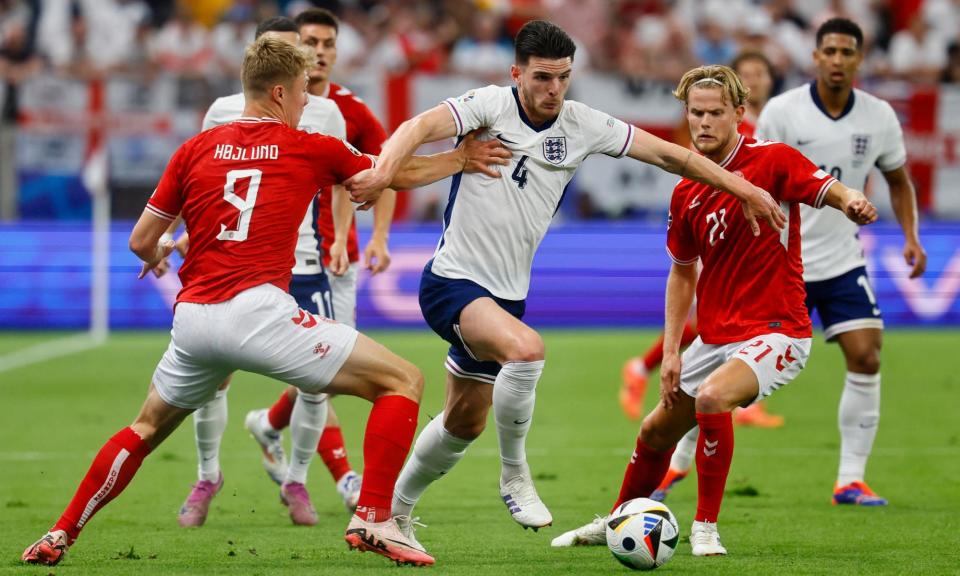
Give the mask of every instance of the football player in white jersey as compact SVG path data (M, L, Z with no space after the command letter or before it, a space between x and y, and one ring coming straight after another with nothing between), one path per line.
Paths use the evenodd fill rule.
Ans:
M492 404L501 452L500 494L511 515L521 526L537 529L551 524L553 518L536 493L526 458L525 439L532 420L535 388L544 366L545 346L537 332L522 322L533 257L577 167L590 154L601 153L616 157L628 156L718 187L742 199L750 221L762 216L777 230L783 225L783 213L771 203L768 194L687 149L671 144L581 103L564 99L570 81L575 45L561 28L542 20L527 23L516 36L516 63L511 68L514 87L487 86L450 100L402 124L386 144L375 169L358 174L346 183L355 201L365 199L367 193L384 186L397 166L422 143L461 135L481 126L513 152L513 160L499 180L464 174L455 176L444 216L444 228L434 258L427 264L421 280L420 303L424 316L433 329L452 345L447 358L447 392L445 409L421 433L398 481L393 504L398 514L409 515L427 486L451 469L483 429ZM412 536L412 524L408 520L401 529Z
M789 144L847 185L863 189L871 169L876 165L889 186L892 208L905 236L904 259L911 268L910 278L917 278L925 271L926 255L919 239L915 191L905 168L906 155L901 128L893 108L886 102L852 86L863 57L863 34L855 22L837 17L824 23L817 31L814 58L817 80L771 99L758 120L756 136ZM839 408L841 443L840 465L832 503L883 507L888 501L874 494L864 481L866 465L879 422L880 392L880 356L883 323L880 310L868 278L857 226L836 214L801 207L802 253L808 310L818 310L826 340L838 342L846 360L847 371Z

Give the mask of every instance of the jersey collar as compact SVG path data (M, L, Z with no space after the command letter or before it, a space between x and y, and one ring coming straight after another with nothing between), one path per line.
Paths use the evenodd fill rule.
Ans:
M559 112L556 117L545 122L539 126L535 125L527 116L520 101L517 87L515 85L512 89L512 93L514 97L520 118L526 125L536 132L541 132L550 128L556 121L559 116Z
M851 89L846 105L839 115L835 117L829 113L819 94L816 81L810 82L810 92L814 103L821 112L830 119L837 122L851 112L855 101L855 91Z
M744 141L744 136L740 135L737 143L733 150L729 153L727 157L718 165L721 167L726 168L733 160L738 152L741 148Z
M255 117L241 117L234 121L241 122L266 122L283 123L279 119L273 118L263 117L259 118Z

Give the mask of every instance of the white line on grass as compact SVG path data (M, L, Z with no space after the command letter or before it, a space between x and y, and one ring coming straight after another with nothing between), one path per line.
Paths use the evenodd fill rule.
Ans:
M106 339L102 337L96 337L87 333L41 342L35 345L8 353L0 357L0 373L27 366L52 360L94 348L103 344Z

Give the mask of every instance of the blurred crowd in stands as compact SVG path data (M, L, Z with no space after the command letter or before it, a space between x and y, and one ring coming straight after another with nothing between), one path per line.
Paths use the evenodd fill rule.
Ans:
M688 68L703 63L728 63L738 51L749 47L767 53L782 80L808 75L817 24L830 17L844 15L859 22L867 35L864 75L868 79L904 79L915 83L960 82L960 0L347 0L0 0L0 89L11 90L26 78L50 70L83 78L112 74L147 75L170 73L214 84L221 78L235 83L243 48L251 40L258 20L278 14L292 15L309 6L327 7L343 18L339 38L338 78L360 69L384 70L393 73L456 73L474 75L483 81L504 81L513 57L511 37L530 18L547 18L564 27L579 43L575 66L622 74L626 82L640 90L650 83L674 83ZM16 98L6 98L8 119Z

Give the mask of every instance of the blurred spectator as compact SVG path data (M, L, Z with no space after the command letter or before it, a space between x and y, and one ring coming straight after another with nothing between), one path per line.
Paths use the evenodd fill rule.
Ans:
M763 53L781 75L787 75L792 71L793 60L774 35L773 29L774 23L769 13L763 9L753 9L747 13L738 31L739 45L741 50Z
M428 5L419 4L412 7L405 5L391 5L389 15L386 19L387 35L378 47L373 60L387 69L397 73L417 72L435 74L442 71L446 63L447 47L454 42L458 34L457 27L451 18L443 14L434 14Z
M452 72L465 74L480 78L485 82L496 83L503 80L514 60L514 52L512 42L501 36L501 32L503 24L502 19L491 11L480 11L473 19L471 34L462 38L456 42L450 60L450 67Z
M952 42L948 48L947 59L947 63L940 77L940 81L945 83L954 84L960 83L960 45L956 42Z
M32 46L31 24L35 16L34 9L27 2L16 0L0 0L0 93L0 122L6 119L12 119L15 115L17 86L31 75L40 72L42 63L35 53Z
M694 52L700 64L724 64L732 60L737 51L737 45L730 33L728 20L724 17L724 8L718 3L714 2L706 5L700 19L696 37L694 41Z
M773 0L765 6L771 22L770 36L776 38L776 42L789 60L792 68L803 70L809 69L812 61L811 56L816 43L806 28L806 21L795 11L791 0Z
M905 80L924 82L935 82L940 76L947 62L947 42L936 33L928 24L922 14L916 14L910 22L909 28L898 32L892 37L889 56L891 70L894 75Z
M221 22L214 27L211 38L215 68L218 73L238 76L244 52L246 45L254 39L257 24L255 20L255 12L252 0L240 0L224 13Z
M650 12L637 18L630 29L622 31L622 46L618 60L620 72L626 76L630 84L636 86L646 80L671 84L678 80L687 70L698 63L693 53L692 44L682 25L667 12L661 14Z
M922 9L922 14L924 18L941 38L952 42L960 39L960 0L925 0Z
M164 71L192 76L199 76L207 72L213 55L208 32L200 23L193 19L191 11L186 3L178 3L174 16L153 37L150 47L153 58Z

